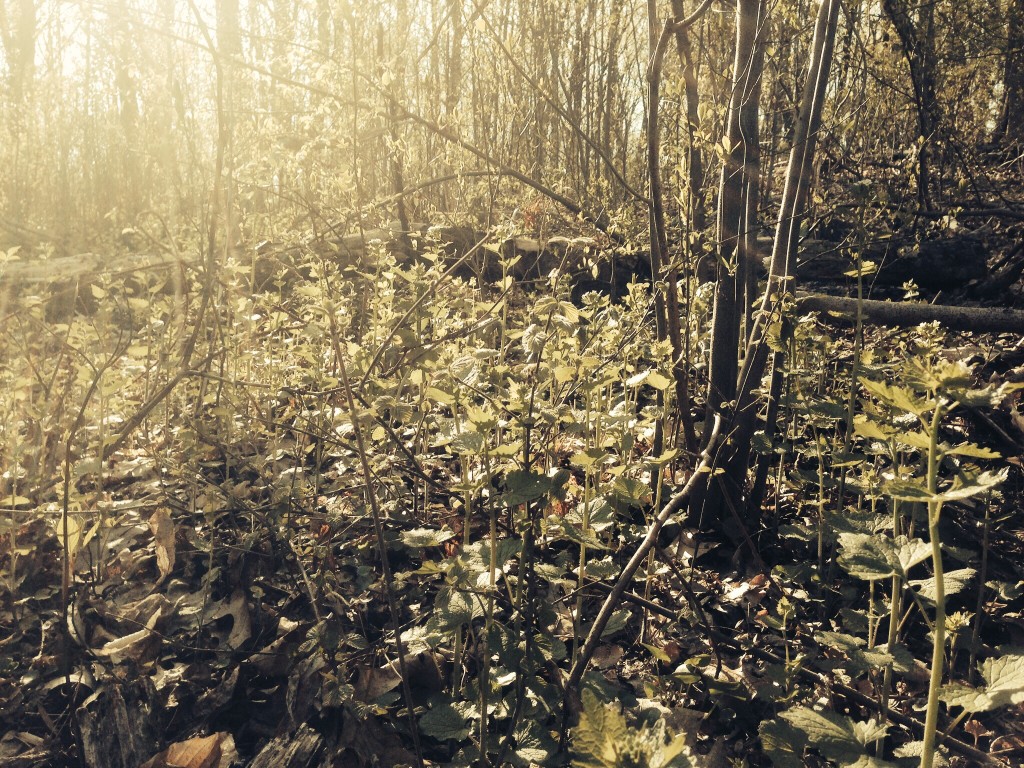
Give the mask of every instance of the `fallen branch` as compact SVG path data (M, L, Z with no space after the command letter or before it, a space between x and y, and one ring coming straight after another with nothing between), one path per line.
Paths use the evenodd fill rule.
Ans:
M967 307L904 302L889 302L864 299L860 304L863 321L874 324L903 327L936 321L949 330L969 331L979 333L996 333L1003 332L1024 334L1024 311L997 307ZM824 322L837 321L841 323L852 322L856 316L858 305L857 299L816 294L797 294L797 308L802 312L822 312Z

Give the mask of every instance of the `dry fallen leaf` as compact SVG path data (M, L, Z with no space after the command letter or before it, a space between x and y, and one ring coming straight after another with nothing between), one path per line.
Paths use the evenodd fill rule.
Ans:
M99 655L109 656L112 662L117 664L129 658L138 663L142 663L154 659L160 646L161 638L154 630L162 615L162 609L158 608L152 615L146 623L145 628L107 643L95 651Z
M624 648L614 645L604 645L597 648L594 652L592 658L592 663L599 669L604 670L615 666L622 658L624 654Z
M384 694L398 687L401 682L401 677L396 667L388 664L380 668L364 667L359 668L355 690L355 695L358 700L368 703L373 701Z
M986 736L993 735L991 731L982 723L975 719L970 719L963 725L964 731L973 736L975 746L977 746L979 738Z
M226 644L233 649L237 649L252 636L252 627L250 613L245 591L238 587L232 594L229 600L221 604L211 618L215 620L230 615L233 619L232 627Z
M149 517L149 525L154 537L155 546L160 577L157 583L162 583L173 570L176 558L175 541L175 530L170 511L167 507L160 507Z
M228 758L234 751L234 744L231 735L226 733L218 733L205 737L197 737L173 744L165 750L144 763L140 768L219 768L225 763L223 758Z

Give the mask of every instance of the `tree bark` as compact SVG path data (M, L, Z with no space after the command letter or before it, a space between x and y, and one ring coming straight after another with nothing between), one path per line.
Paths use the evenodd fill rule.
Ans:
M729 511L742 539L759 520L760 502L742 505L751 441L763 401L758 392L767 367L769 352L767 332L785 296L793 291L792 281L800 226L805 213L823 107L826 96L841 0L822 0L817 18L809 68L796 125L776 231L766 293L753 328L738 383L735 410L729 413L724 434L728 437L716 457L716 466L726 469L709 486L709 493L702 510L691 509L691 513L705 513L712 519L722 520L722 512ZM780 362L777 356L773 360L773 370Z
M914 326L923 323L937 321L946 329L984 333L1011 333L1024 334L1024 311L997 307L967 307L918 303L865 300L861 302L862 320L867 323L900 327ZM802 312L821 312L823 321L845 324L851 322L857 310L858 299L825 295L804 294L797 296L797 309Z
M712 345L709 372L705 433L710 435L710 425L716 416L723 416L735 398L741 323L745 312L743 306L743 281L740 277L747 264L743 245L748 218L746 193L758 180L749 178L755 167L757 135L751 135L751 120L756 127L756 99L760 92L759 84L761 72L753 67L761 57L755 56L758 26L763 16L762 0L737 0L735 58L733 69L733 87L729 109L727 136L729 150L724 160L719 193L717 275L712 324Z
M907 5L911 0L882 0L883 10L895 28L908 63L917 114L921 145L918 156L918 198L922 211L932 210L931 193L933 146L940 123L940 110L936 94L937 58L934 41L934 2L927 0L919 3L916 9L918 17L916 24Z
M1008 17L1008 32L1003 77L1003 85L1002 108L996 134L997 139L1011 142L1024 140L1024 0L1009 0Z

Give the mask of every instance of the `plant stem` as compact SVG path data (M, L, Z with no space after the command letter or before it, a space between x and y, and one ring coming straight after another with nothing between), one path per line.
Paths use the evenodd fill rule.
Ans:
M899 625L899 619L902 608L901 602L902 586L901 576L897 574L892 577L889 612L889 623L887 639L887 649L891 655L898 639ZM884 668L881 697L881 715L888 719L889 714L888 709L889 698L892 688L893 666L891 662ZM899 535L900 512L900 501L893 499L892 503L893 515L893 537ZM883 748L883 739L877 742L878 756L880 756Z
M945 638L945 607L944 580L939 525L942 503L937 497L937 489L939 454L938 436L943 404L936 393L936 403L930 426L927 474L928 490L932 497L928 504L928 518L935 584L935 617L933 629L933 648L923 744L920 768L932 768L935 750L935 740L939 710L939 694L942 682Z
M384 591L394 632L399 671L401 676L401 683L417 767L423 768L424 763L420 746L419 737L405 654L405 644L402 639L398 605L394 590L394 581L384 534L382 516L377 497L374 492L373 479L359 418L344 356L340 356L337 361L352 423L359 457L365 480L365 491L367 503L370 510L380 559Z

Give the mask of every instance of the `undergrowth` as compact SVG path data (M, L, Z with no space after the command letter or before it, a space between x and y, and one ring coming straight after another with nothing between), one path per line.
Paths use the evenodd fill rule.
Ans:
M223 669L246 659L245 685L280 694L274 705L250 696L255 721L385 723L402 762L453 765L555 765L569 757L578 766L803 765L811 754L838 765L881 766L979 758L949 745L998 735L997 710L1024 702L1024 654L1002 641L999 613L1021 604L1019 576L989 573L988 535L1006 522L1000 489L1008 466L975 432L975 420L1015 394L1005 385L983 387L936 327L868 338L863 346L809 318L789 318L777 345L788 353L781 427L755 445L773 480L756 559L680 515L666 529L605 627L577 697L563 689L606 595L656 514L695 469L697 458L676 447L670 349L655 341L649 288L635 283L620 303L593 292L574 305L565 279L525 293L508 278L493 286L446 278L443 256L401 263L381 249L372 267L342 269L311 250L305 279L254 295L244 288L245 268L226 270L202 315L202 287L173 291L173 282L151 272L88 287L97 311L52 321L42 299L25 298L6 326L0 420L4 474L3 620L12 630L0 651L5 675L57 713L52 728L70 743L83 670L133 666L152 679L169 715L168 742L196 727L185 704L199 696L167 670ZM134 621L166 642L137 647L99 606L126 613L149 594L166 600ZM688 316L693 375L704 370L706 308L696 287ZM251 722L235 736L243 756L267 736ZM977 541L950 534L949 515L971 521ZM12 652L22 641L40 650L29 664ZM192 362L176 369L190 337L198 330ZM671 437L662 456L651 451L658 428ZM141 411L146 416L124 440L122 427ZM20 728L40 726L27 708ZM278 653L282 667L259 666Z

